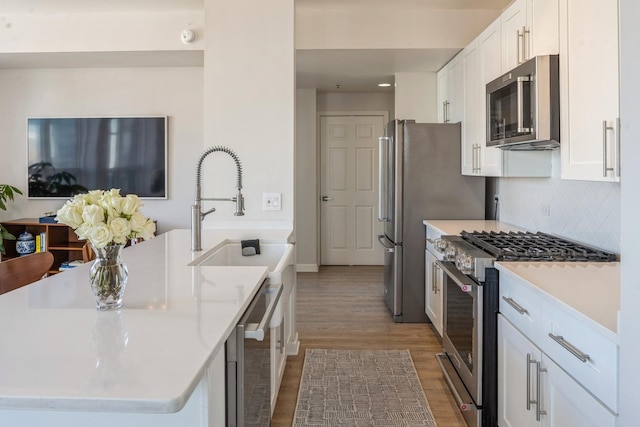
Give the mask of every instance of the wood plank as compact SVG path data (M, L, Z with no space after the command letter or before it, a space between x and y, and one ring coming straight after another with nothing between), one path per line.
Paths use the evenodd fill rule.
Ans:
M299 355L288 357L284 375L272 421L272 427L291 427L293 419L306 348L345 349L361 350L368 349L409 349L434 417L439 427L462 427L466 425L444 380L434 355L442 350L441 339L431 324L394 323L383 301L383 271L381 266L323 266L318 273L297 273L297 313L298 329L301 345Z

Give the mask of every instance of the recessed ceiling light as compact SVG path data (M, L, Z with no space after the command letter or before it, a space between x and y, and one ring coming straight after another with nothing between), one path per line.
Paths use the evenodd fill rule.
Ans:
M389 87L392 85L389 83L378 83L378 86L381 87Z

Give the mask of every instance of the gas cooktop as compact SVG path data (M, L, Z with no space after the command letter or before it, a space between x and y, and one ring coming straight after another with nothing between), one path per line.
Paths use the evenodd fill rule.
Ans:
M494 256L497 261L548 261L571 262L605 262L618 260L616 255L596 248L578 243L559 237L540 232L472 232L463 231L461 235L464 240Z

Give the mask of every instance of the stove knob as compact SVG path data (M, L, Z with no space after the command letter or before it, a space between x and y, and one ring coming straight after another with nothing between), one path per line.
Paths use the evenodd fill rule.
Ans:
M437 238L439 239L435 239L433 243L435 248L438 252L445 253L445 251L448 246L448 242L445 240L441 238Z
M450 245L448 246L447 246L444 253L445 253L445 258L450 261L454 261L456 258L457 251L455 246L451 245Z
M474 260L472 256L463 253L456 258L456 266L462 273L467 274L471 274L474 272L473 267Z

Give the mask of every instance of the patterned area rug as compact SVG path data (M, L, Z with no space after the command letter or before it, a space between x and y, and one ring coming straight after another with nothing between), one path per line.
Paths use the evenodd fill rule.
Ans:
M297 427L321 426L325 427L342 426L436 426L408 350L364 350L366 351L308 349L306 353L293 426Z

